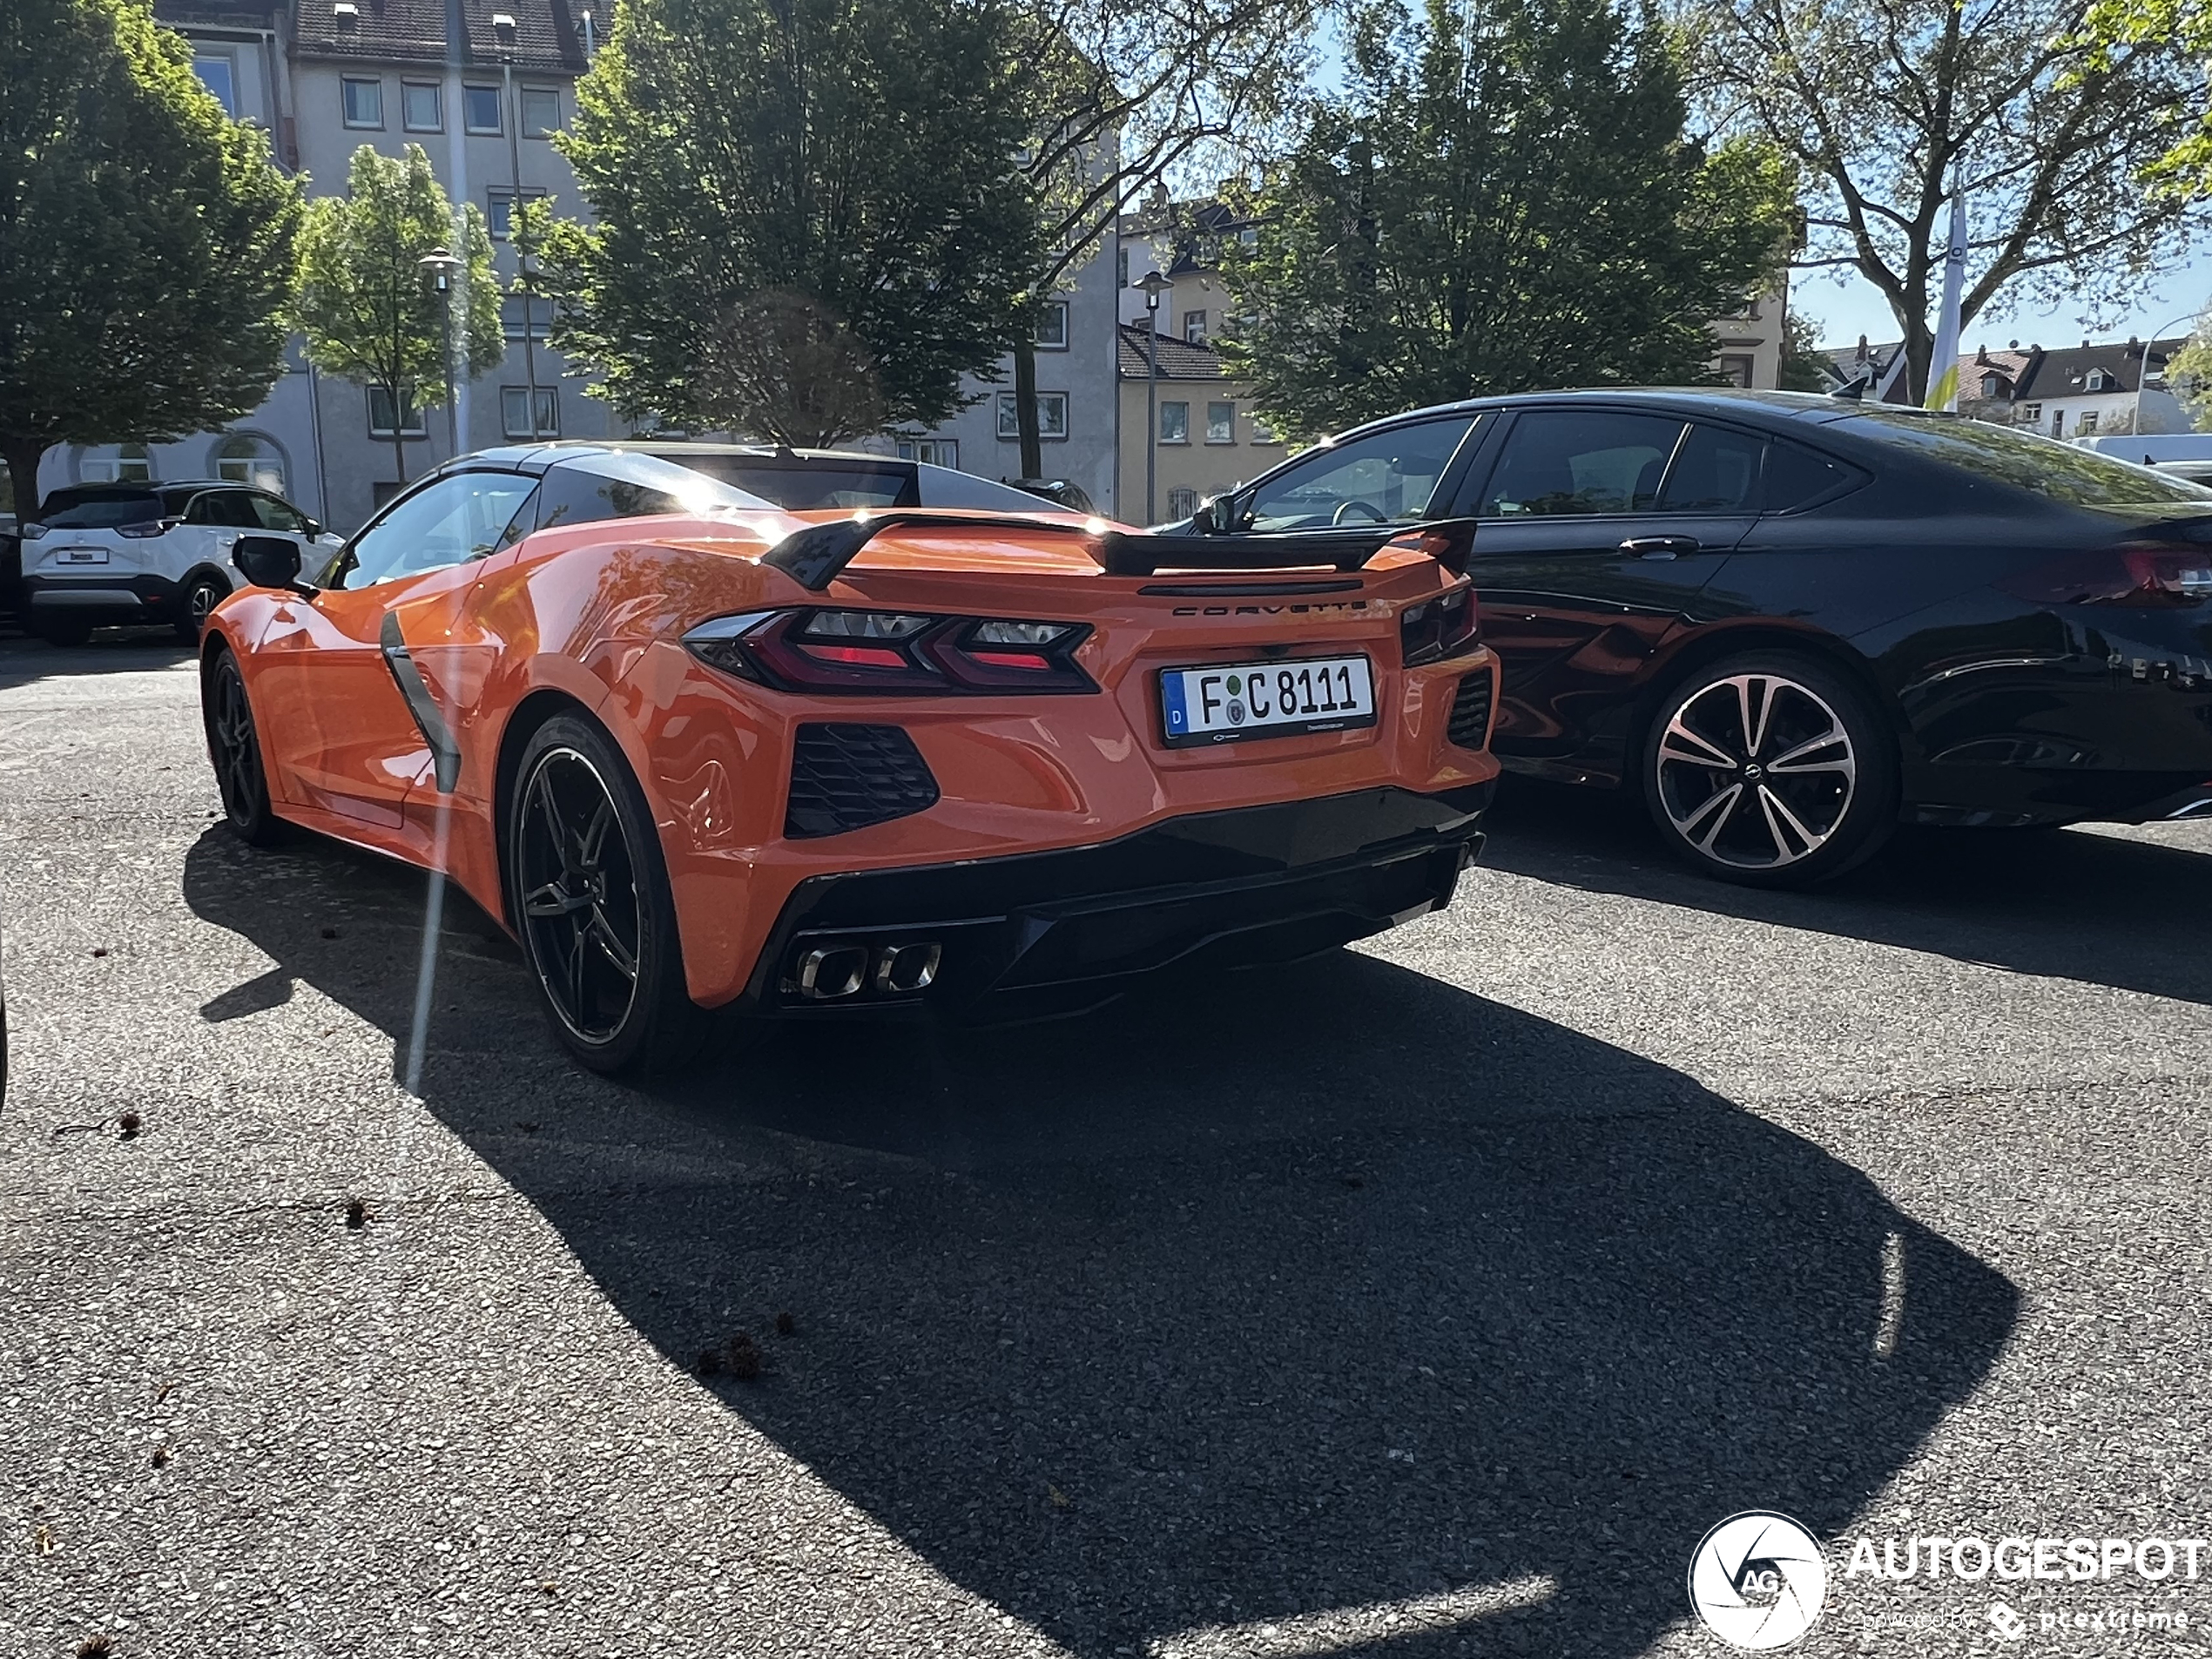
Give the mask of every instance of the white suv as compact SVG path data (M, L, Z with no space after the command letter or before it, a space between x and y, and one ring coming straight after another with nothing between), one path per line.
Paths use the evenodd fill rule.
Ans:
M315 568L340 542L295 507L267 492L223 481L84 484L57 490L47 497L35 520L22 526L23 604L27 628L55 644L81 644L97 625L168 623L186 640L197 640L210 610L244 582L230 556L239 534L281 536L301 544L303 568Z

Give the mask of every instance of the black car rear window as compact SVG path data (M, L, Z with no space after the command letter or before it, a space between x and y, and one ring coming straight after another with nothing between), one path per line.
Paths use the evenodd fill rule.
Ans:
M39 517L46 524L58 528L97 529L148 522L164 516L159 497L152 492L109 489L71 489L57 491L48 496Z
M2042 437L2013 431L1978 420L1900 410L1868 410L1848 426L1854 434L1958 468L1977 476L2075 506L2121 506L2182 501L2212 502L2211 489Z

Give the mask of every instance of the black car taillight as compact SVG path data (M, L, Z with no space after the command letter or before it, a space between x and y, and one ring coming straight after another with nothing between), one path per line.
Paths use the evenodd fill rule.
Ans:
M2212 547L2188 543L2134 543L2068 555L2022 576L1996 584L2016 596L2040 604L2104 604L2148 607L2194 606L2212 599Z
M1480 629L1477 610L1472 587L1464 583L1406 608L1399 613L1402 663L1410 667L1446 658L1467 648L1476 638Z
M712 619L686 632L684 643L697 658L719 670L780 690L878 695L1096 691L1096 685L1071 658L1091 629L1082 624L825 609L752 612Z

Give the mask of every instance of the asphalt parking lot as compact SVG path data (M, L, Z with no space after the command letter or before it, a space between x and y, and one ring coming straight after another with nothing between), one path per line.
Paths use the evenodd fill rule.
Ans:
M1690 1622L1683 1575L1701 1534L1735 1510L1777 1508L1827 1537L2212 1535L2212 826L1906 839L1841 888L1811 896L1751 894L1676 871L1622 819L1585 800L1515 790L1453 910L1332 959L1159 994L1073 1024L984 1035L794 1033L682 1084L641 1092L586 1077L556 1055L509 945L465 903L448 907L417 1094L394 1081L409 1038L425 896L421 876L319 841L257 854L217 826L189 658L152 637L72 651L0 644L0 801L10 1068L0 1139L0 1654L68 1655L100 1632L118 1656L640 1655L1676 1655L1724 1651ZM2212 1651L2212 1580L2004 1585L2028 1629L2016 1645L1992 1633L1993 1585L1843 1576L1802 1653ZM2185 1611L2187 1632L2045 1630L2040 1613ZM762 1373L730 1374L741 1331Z

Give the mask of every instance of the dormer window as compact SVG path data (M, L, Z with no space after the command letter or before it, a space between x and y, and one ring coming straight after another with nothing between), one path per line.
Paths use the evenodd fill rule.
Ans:
M2085 382L2085 389L2091 392L2101 392L2110 388L2112 378L2102 369L2092 369L2087 374Z
M350 34L357 31L359 21L359 7L351 0L336 0L332 8L334 26L341 34Z

